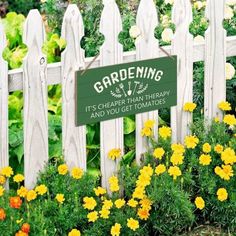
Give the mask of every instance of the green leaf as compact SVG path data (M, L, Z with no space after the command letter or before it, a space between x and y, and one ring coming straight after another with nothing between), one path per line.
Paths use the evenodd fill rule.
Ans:
M135 124L134 120L133 120L130 118L129 117L125 117L124 120L124 134L128 134L132 133L135 129Z
M126 165L130 165L133 161L135 157L135 152L136 151L132 150L130 151L126 154L124 155L122 159L123 159L123 163Z
M135 134L133 133L129 133L131 134L125 135L125 140L124 138L125 144L125 146L131 148L133 148L135 145Z

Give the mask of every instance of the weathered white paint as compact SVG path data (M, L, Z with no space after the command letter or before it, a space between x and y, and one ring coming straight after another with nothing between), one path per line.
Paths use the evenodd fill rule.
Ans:
M122 45L118 41L118 36L122 29L122 23L120 13L116 4L114 0L103 0L104 8L101 16L100 27L100 32L104 35L105 39L104 43L100 49L100 66L110 65L115 64L122 63L123 49ZM108 158L108 153L111 149L115 148L119 148L123 151L123 118L106 121L100 123L100 140L101 164L102 182L102 186L108 188L108 179L115 171L116 173L118 161L113 161Z
M141 0L138 10L137 16L136 23L141 33L140 37L136 41L136 60L142 60L159 57L159 44L158 40L154 36L154 31L158 24L158 19L157 12L155 4L152 0ZM145 121L149 120L155 120L156 122L154 129L154 135L157 139L158 119L158 111L149 112L136 115L136 160L139 164L143 153L144 154L147 150L148 143L146 138L141 137L141 131L143 127Z
M24 156L25 160L24 164L25 178L25 187L31 188L35 185L38 171L42 170L48 159L48 129L47 96L47 83L46 79L47 75L46 70L46 57L43 55L42 50L43 43L45 39L45 32L43 22L40 13L36 10L31 10L26 20L24 27L23 42L28 46L28 52L23 62L24 94Z
M75 126L76 112L76 99L75 84L76 82L75 71L80 69L84 67L84 52L80 46L80 42L84 34L84 29L83 24L82 17L77 6L74 4L68 7L65 14L63 22L62 31L62 37L66 40L67 44L66 48L62 55L62 115L63 150L64 157L66 162L70 168L76 166L86 169L86 126L82 126L78 127Z
M172 139L173 142L183 142L186 135L189 134L189 125L192 120L192 114L188 112L183 112L183 107L186 102L192 102L193 98L193 36L189 32L189 26L192 21L192 8L190 0L180 0L174 2L172 14L172 22L175 24L176 28L175 34L172 43L172 54L177 55L178 60L177 73L178 74L177 81L177 106L171 108L171 117Z
M211 119L216 116L222 117L222 112L217 108L218 103L226 99L226 78L225 74L226 52L226 32L223 28L222 23L224 18L225 0L208 0L206 8L206 16L209 20L209 26L205 34L205 61L204 100L204 113L206 118Z
M6 38L2 24L0 23L0 168L7 166L8 166L9 162L8 145L8 66L7 62L3 59L2 54L4 49L7 45Z

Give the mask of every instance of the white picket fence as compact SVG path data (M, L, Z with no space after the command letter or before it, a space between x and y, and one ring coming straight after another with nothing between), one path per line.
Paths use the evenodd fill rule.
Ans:
M45 40L45 32L42 18L37 10L31 10L25 23L23 40L29 49L22 68L8 71L7 63L0 57L0 163L0 167L7 166L9 157L8 150L8 93L12 91L23 90L24 94L24 135L25 185L30 188L34 186L38 171L43 168L48 159L48 134L47 101L47 85L62 84L63 115L62 120L63 130L63 152L66 163L71 167L76 165L86 170L86 126L75 127L75 79L74 72L79 69L85 68L94 58L85 58L83 50L80 46L80 41L84 35L84 29L82 16L76 5L69 5L65 14L62 27L62 37L66 39L67 45L63 53L61 62L47 65L47 60L42 51L42 46ZM189 26L192 20L192 8L190 0L175 0L172 15L172 20L176 26L176 32L171 46L163 47L168 53L178 55L178 106L171 108L171 125L173 133L173 141L182 142L185 135L189 133L188 126L192 119L191 115L182 111L183 104L192 101L193 95L193 63L199 61L205 61L205 90L204 95L205 101L204 108L205 116L211 118L217 115L221 115L217 107L217 103L225 99L226 95L225 66L226 56L236 56L236 36L226 38L226 33L222 26L225 0L207 0L206 16L209 20L210 25L205 35L205 43L194 44L193 37L189 32ZM124 52L122 46L118 41L118 35L122 30L122 20L115 0L103 0L104 6L101 18L100 31L105 37L105 41L100 50L100 55L94 62L91 67L96 67L139 60L166 56L159 47L159 42L154 36L154 30L158 24L157 10L153 0L141 0L137 15L136 23L141 31L141 38L136 44L136 51ZM101 143L101 162L102 184L106 188L109 177L117 170L117 163L107 158L108 151L116 147L124 151L123 130L123 118L102 122L100 131ZM155 134L157 137L158 119L158 111L155 111L136 115L136 159L138 163L147 146L146 140L139 135L145 120L150 119L156 120ZM7 44L3 28L0 22L0 55L3 51Z

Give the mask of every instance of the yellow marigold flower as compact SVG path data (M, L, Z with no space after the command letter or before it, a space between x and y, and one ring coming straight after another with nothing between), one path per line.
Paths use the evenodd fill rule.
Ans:
M218 104L218 108L222 110L223 111L229 111L233 108L231 108L231 104L228 102L223 102L225 101L221 102Z
M108 210L112 208L113 204L112 200L108 200L106 198L103 202L103 208L108 209Z
M202 165L206 166L210 164L212 160L211 156L207 154L202 154L199 159L199 163Z
M61 175L66 175L68 172L68 166L66 164L62 164L58 166L58 173Z
M6 178L2 175L0 175L0 184L3 185L6 183Z
M110 232L112 236L119 236L120 234L121 225L118 223L114 223L116 224L111 227L111 231Z
M144 136L149 137L153 135L153 132L151 128L145 127L141 130L141 136Z
M150 211L151 209L152 203L150 199L146 197L144 197L144 198L139 201L141 202L139 202L142 208L147 210Z
M109 187L111 192L115 192L119 191L120 187L119 189L119 185L118 178L115 176L111 176L109 179Z
M78 179L77 180L82 178L83 174L83 169L76 167L75 167L71 170L71 174L74 179Z
M146 186L150 185L151 181L151 176L147 174L141 174L140 176L139 174L138 180L136 182L136 186L145 188Z
M223 175L223 170L220 168L222 167L216 166L214 170L214 171L218 176L222 177Z
M218 144L214 147L214 151L219 154L221 154L223 150L224 149L222 145Z
M140 208L138 209L138 213L137 213L139 218L142 220L147 220L149 218L150 214L148 210L144 208Z
M155 123L155 121L153 120L148 120L144 123L144 127L152 129L154 127Z
M132 197L135 198L139 199L143 199L145 195L145 190L143 186L139 187L140 186L137 186L134 191Z
M184 156L182 154L174 153L173 154L170 159L170 162L174 165L179 165L183 164Z
M195 110L196 106L196 104L191 102L187 102L189 103L185 103L183 109L184 111L193 112Z
M28 189L23 186L21 186L20 189L17 190L17 195L24 198L24 196L25 198L28 192Z
M83 206L85 209L92 210L97 206L97 204L96 200L92 197L84 197L83 200L84 203Z
M0 197L3 196L5 190L3 186L0 186Z
M159 133L160 137L164 138L162 139L166 139L170 137L171 137L171 128L164 126L160 128L159 129Z
M117 209L118 208L119 209L125 205L125 200L123 199L117 199L114 203Z
M141 174L146 174L150 176L154 175L153 174L153 169L150 165L149 163L147 166L143 166L143 167L140 171Z
M210 153L211 151L211 145L209 143L205 143L205 145L204 143L202 149L204 153Z
M1 173L0 174L4 176L9 178L10 177L14 174L12 168L10 166L6 166L8 167L5 167L1 169Z
M177 178L177 177L181 176L182 173L179 167L175 166L171 166L168 171L169 175L174 177L173 178L175 181Z
M231 165L222 165L222 171L220 177L225 180L230 180L230 179L233 175L233 169Z
M34 190L30 190L29 192L28 190L26 197L27 201L31 201L36 199L37 195L37 194Z
M24 176L22 174L18 174L14 176L13 179L14 182L19 183L23 181L24 181Z
M174 143L176 144L172 144L171 147L171 148L174 153L183 154L185 151L185 149L183 145L181 144Z
M130 219L127 219L127 225L131 230L136 231L136 229L140 228L139 227L139 222L136 220L132 218L128 218Z
M185 139L185 143L186 147L190 149L194 149L197 145L199 143L199 139L195 136L186 136Z
M225 115L223 119L223 122L226 124L231 126L236 125L236 119L234 115L233 115L227 114L229 115Z
M98 212L96 211L95 211L88 213L87 216L89 222L95 222L98 218Z
M81 236L81 235L80 231L76 229L72 229L69 233L68 236Z
M215 123L219 123L220 121L219 117L215 117L214 120Z
M201 197L196 197L195 202L196 207L201 210L205 207L205 202L203 198Z
M108 157L112 160L113 160L117 159L121 157L121 149L117 149L115 148L111 150L110 150L108 154Z
M164 149L162 148L156 148L153 153L153 155L155 158L162 159L162 158L165 153Z
M104 219L108 219L110 214L110 211L108 209L104 208L102 208L100 212L99 210L100 216L100 217Z
M40 185L35 188L35 190L39 195L43 195L48 191L47 187L43 184Z
M127 205L133 208L135 208L138 204L138 202L132 198L133 199L130 199L127 203Z
M96 187L98 188L94 188L95 195L98 196L106 194L106 189L105 189L101 187Z
M166 166L163 164L159 164L155 169L155 173L158 175L160 175L166 171Z
M226 148L221 154L221 158L224 163L227 164L231 164L231 165L235 163L236 162L236 158L234 150L230 148Z
M224 188L219 188L217 191L217 196L219 201L223 201L227 200L228 196L227 190Z
M59 203L61 204L65 201L64 194L57 194L55 198L58 202Z

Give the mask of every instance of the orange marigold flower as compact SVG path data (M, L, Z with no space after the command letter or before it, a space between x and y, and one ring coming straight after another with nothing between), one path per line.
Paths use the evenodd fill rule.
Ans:
M21 231L19 231L14 235L17 236L28 236L28 234L20 230Z
M28 234L30 231L30 225L28 223L24 223L21 228L21 229L23 232Z
M6 214L3 208L0 208L0 220L2 221L6 218Z
M19 209L21 207L22 203L22 201L20 197L16 196L14 197L10 197L9 201L10 203L10 207L17 209Z

